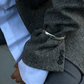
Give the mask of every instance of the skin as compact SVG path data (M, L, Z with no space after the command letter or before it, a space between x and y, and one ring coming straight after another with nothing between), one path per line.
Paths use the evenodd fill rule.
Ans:
M11 76L12 79L16 79L16 82L21 84L25 84L20 75L19 68L18 69L18 64L17 62L14 66L16 69L12 75Z

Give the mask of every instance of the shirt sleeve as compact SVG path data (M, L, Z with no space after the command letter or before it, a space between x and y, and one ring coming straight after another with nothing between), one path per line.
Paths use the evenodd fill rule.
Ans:
M18 64L19 69L20 73L21 76L23 81L27 84L38 84L36 83L40 84L44 84L46 78L48 74L48 71L43 70L34 68L31 67L26 65L21 59Z
M0 0L0 8L4 8L2 9L6 10L15 5L15 0Z
M0 0L0 25L3 23L15 13L16 13L17 10L15 6L15 0Z
M66 52L65 47L65 39L67 35L68 32L72 32L77 30L77 28L78 30L80 25L74 20L72 14L73 16L72 11L73 9L76 10L82 7L83 7L82 1L74 0L52 0L52 7L47 10L44 17L44 21L43 28L38 28L37 30L33 31L32 35L31 33L31 38L26 44L24 48L24 50L22 54L23 58L22 57L23 62L32 67L46 70L51 71L64 71L65 55Z

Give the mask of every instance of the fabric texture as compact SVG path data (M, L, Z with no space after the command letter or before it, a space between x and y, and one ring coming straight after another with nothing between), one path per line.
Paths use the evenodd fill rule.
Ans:
M24 63L32 67L38 68L50 71L64 71L64 66L65 58L72 62L75 65L81 70L84 75L84 46L83 48L84 40L84 20L84 15L83 17L84 11L84 1L82 0L60 0L62 1L56 0L49 0L41 6L40 6L36 9L31 9L30 5L28 5L28 0L16 0L16 2L17 8L25 25L31 34L31 38L26 44L24 48L23 55L22 53ZM52 36L47 35L42 31L45 30L51 34L55 36L60 38L64 36L66 36L66 38L61 40L59 40L52 38Z

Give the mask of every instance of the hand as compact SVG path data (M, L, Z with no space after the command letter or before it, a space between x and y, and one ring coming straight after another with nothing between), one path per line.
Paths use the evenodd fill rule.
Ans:
M25 84L20 75L19 68L18 67L18 63L17 63L13 66L17 69L15 71L11 76L12 79L16 79L16 82L21 84Z

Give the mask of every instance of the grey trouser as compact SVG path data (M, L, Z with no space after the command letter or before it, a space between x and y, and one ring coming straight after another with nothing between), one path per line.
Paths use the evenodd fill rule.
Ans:
M44 84L84 84L84 77L78 69L70 62L66 60L65 63L65 68L64 72L50 72Z

